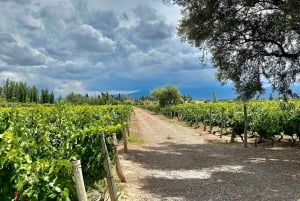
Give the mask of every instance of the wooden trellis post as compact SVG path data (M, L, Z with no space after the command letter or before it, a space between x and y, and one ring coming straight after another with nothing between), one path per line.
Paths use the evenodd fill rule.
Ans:
M210 105L210 112L209 116L210 128L209 133L212 133L213 126L212 123L212 108Z
M226 108L222 107L221 114L221 128L220 133L220 137L221 139L223 134L224 120L224 113L225 109Z
M84 184L83 175L82 176L81 161L79 160L77 160L72 162L73 169L73 173L75 178L76 187L77 195L79 201L87 201L87 197Z
M117 146L117 142L116 133L113 133L114 150L115 151L116 167L116 171L119 178L121 182L122 182L126 183L126 179L123 173L120 162L118 154Z
M123 140L124 148L124 152L127 153L128 153L128 144L127 146L128 142L126 128L126 127L125 123L123 123L122 130Z
M248 117L247 108L247 104L245 100L244 103L243 107L244 113L244 147L247 148L248 144L247 145L247 140L248 136L247 138L248 123Z
M127 121L126 127L128 136L130 136L131 132L130 131L130 116L128 116Z
M108 154L107 147L105 142L105 138L104 133L101 133L100 136L101 144L101 148L102 154L103 154L105 159L104 163L104 167L106 172L106 177L108 185L110 198L111 201L116 201L117 199L117 194L114 179L112 174L112 170L110 164L110 159Z

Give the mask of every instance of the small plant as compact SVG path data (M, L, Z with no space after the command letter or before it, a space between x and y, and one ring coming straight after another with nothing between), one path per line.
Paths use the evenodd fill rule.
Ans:
M130 134L132 135L128 137L128 142L135 144L144 144L145 142L143 139L139 138L138 138L136 134Z

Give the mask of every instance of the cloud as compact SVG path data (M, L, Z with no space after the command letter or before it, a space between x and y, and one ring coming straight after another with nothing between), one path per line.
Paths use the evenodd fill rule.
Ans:
M65 96L72 92L82 94L86 93L86 89L83 82L79 80L57 80L54 89L54 93L60 95Z
M28 4L32 1L30 0L0 0L0 4L2 2L12 2L18 4Z
M77 60L78 57L84 56L85 58L89 57L94 54L97 54L99 57L99 54L110 54L114 52L117 44L111 39L107 37L103 36L103 34L90 25L86 24L79 25L73 26L65 30L65 33L61 34L62 36L56 38L56 41L51 42L45 47L45 51L53 57L59 60L64 61L67 59L73 59Z
M100 62L96 64L91 64L88 60L78 59L76 60L69 60L62 63L57 63L54 65L49 66L46 68L39 68L37 72L42 75L46 75L49 79L53 79L72 80L79 80L87 82L88 79L93 79L99 75L102 79L104 77L103 76L107 70L106 66L105 66Z
M90 25L84 24L85 25L80 25L73 28L70 32L65 38L66 42L66 46L70 48L71 49L84 51L88 51L98 53L112 53L114 50L115 46L115 42L108 38L103 36L102 33L98 31L91 26Z
M78 16L77 15L76 10L73 4L72 5L72 1L66 0L62 0L56 1L58 0L51 0L53 1L49 1L41 2L41 8L39 12L40 16L43 18L50 20L62 20L66 22L72 21L76 21Z
M5 33L0 33L0 59L4 62L10 65L30 66L39 65L43 65L45 64L47 60L45 56L38 51L29 47L24 47L19 45L17 41L10 35Z
M168 4L163 4L161 0L146 1L134 0L53 0L49 1L29 0L0 1L0 70L3 80L7 77L25 81L29 84L34 84L39 87L47 87L56 93L65 95L73 90L79 93L109 91L127 91L149 89L170 83L174 83L183 86L191 84L198 86L213 78L211 69L206 71L200 70L198 50L182 43L176 36L176 24L180 14L179 8Z
M162 17L157 14L156 10L148 6L144 5L140 5L133 9L133 12L136 16L139 21L144 22L151 22L160 21Z
M164 23L166 22L161 21L158 21L154 22L142 22L135 27L134 27L133 31L136 33L139 38L149 40L159 40L166 39L172 37L174 28L171 26Z
M129 57L128 60L133 64L137 66L147 66L162 65L167 66L175 62L174 60L168 58L172 57L174 57L167 52L160 52L154 49L152 49L147 52L140 52L140 51L132 53Z
M114 29L114 28L118 27L119 23L119 22L115 14L112 10L96 10L98 11L93 11L90 15L88 21L90 25L97 29L99 29L103 31L108 30Z
M134 9L133 8L133 12L137 18L137 25L133 27L133 28L132 32L136 34L139 38L149 40L160 40L172 37L172 36L174 32L174 27L170 25L166 24L166 22L165 18L160 15L153 9L147 6L139 6Z
M72 52L65 47L63 46L59 47L55 46L47 46L49 47L45 47L46 52L53 57L57 58L55 59L60 59L64 60L71 57L72 56Z
M7 70L8 71L4 71L0 72L0 76L3 78L13 80L18 82L24 80L25 77L24 77L18 73L9 71Z

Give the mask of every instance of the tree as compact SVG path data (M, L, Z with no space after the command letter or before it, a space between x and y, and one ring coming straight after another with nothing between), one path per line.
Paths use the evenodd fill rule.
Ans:
M42 89L41 93L41 97L40 100L42 104L47 103L48 103L49 98L47 97L49 97L48 90L49 89Z
M187 41L202 50L207 50L211 52L213 63L217 70L217 77L220 82L224 84L229 80L233 81L236 91L244 102L245 136L245 147L247 147L247 101L255 96L264 92L263 80L266 79L271 83L274 90L276 90L286 98L289 95L293 96L294 94L289 86L296 81L297 76L300 72L300 0L189 0L172 0L183 8L183 18L180 23L178 33L182 39Z
M29 87L28 89L29 93L29 102L32 102L37 103L39 99L38 94L38 90L35 85L33 87Z
M53 91L51 91L51 92L48 96L48 103L53 104L54 104L55 100L55 96Z
M272 84L272 88L285 96L294 95L289 86L295 82L300 70L300 0L190 0L172 0L182 7L183 16L178 29L178 33L182 40L187 41L205 52L210 51L213 63L217 70L217 77L220 82L224 84L229 80L233 81L236 90L242 99L247 100L252 99L256 95L264 92L263 80L267 80Z
M178 88L174 86L170 85L168 85L166 86L161 88L157 88L152 90L151 95L152 96L158 100L159 100L159 105L163 107L168 106L166 105L171 105L180 103L182 101L181 98L181 94Z
M182 98L184 102L188 102L188 103L192 101L192 97L189 95L182 95Z
M273 95L274 94L270 93L269 98L270 101L274 100Z
M7 101L10 102L14 101L14 95L15 87L15 83L14 81L6 80L8 81L6 97Z
M217 94L215 90L213 92L213 101L216 102L217 100Z
M16 83L16 98L17 102L19 102L26 103L26 99L28 91L27 90L27 84L24 82L18 82L20 83Z

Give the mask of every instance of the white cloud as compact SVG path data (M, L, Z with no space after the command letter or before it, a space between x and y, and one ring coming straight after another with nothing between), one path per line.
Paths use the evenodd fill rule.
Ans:
M58 80L53 90L55 94L63 96L65 96L70 93L72 92L81 94L85 94L87 89L85 87L83 82L79 80Z
M8 71L4 71L0 72L0 77L7 79L13 80L18 82L19 81L23 81L24 79L24 77L19 73Z

